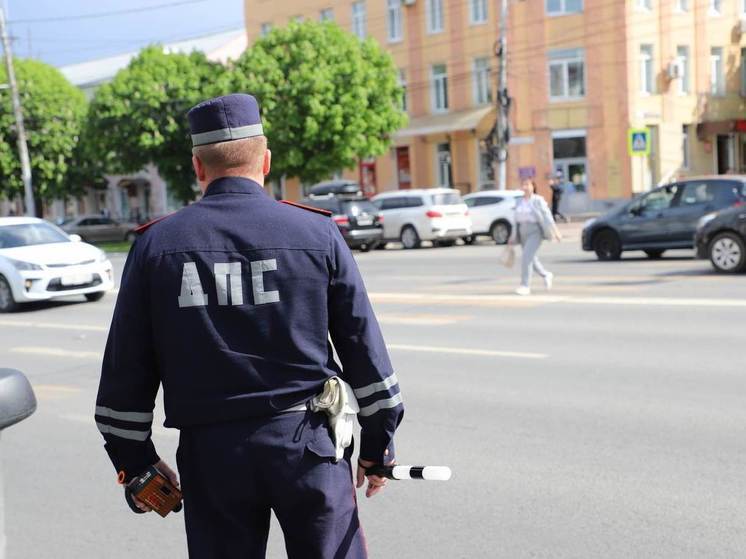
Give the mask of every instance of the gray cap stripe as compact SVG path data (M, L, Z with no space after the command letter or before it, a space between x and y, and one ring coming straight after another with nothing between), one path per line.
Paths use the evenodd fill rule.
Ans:
M262 124L254 124L245 126L232 128L227 128L201 133L191 135L193 146L197 146L226 141L241 139L263 135L263 129Z

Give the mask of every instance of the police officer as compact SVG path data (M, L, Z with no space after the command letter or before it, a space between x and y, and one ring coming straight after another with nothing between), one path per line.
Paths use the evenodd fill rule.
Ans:
M105 447L120 477L128 481L154 463L176 482L176 475L160 460L151 438L154 398L162 383L167 426L180 429L177 463L183 491L189 556L197 559L264 557L272 509L283 530L290 558L366 558L365 539L359 523L350 462L351 445L339 461L325 415L306 408L331 377L338 377L350 384L358 401L361 435L356 485L365 484L364 467L394 462L393 435L404 414L398 382L356 264L333 220L317 211L274 201L262 189L272 161L254 97L237 94L207 100L188 113L194 149L192 161L204 198L163 220L143 226L125 264L104 358L96 409L96 422L106 442ZM367 497L383 489L385 479L368 475ZM334 360L332 342L341 366Z

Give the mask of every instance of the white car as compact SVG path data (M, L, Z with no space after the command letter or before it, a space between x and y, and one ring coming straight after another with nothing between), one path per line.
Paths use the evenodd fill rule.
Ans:
M483 235L490 236L498 244L506 244L514 227L514 212L517 201L523 196L522 190L487 190L469 194L464 196L464 201L468 207L473 225L473 236L466 242L473 242L477 236Z
M0 312L12 312L22 303L73 295L84 295L88 301L96 301L102 298L106 292L114 287L112 265L105 253L94 246L81 242L77 235L69 236L56 226L38 218L12 217L0 219Z
M467 207L462 200L458 190L447 188L430 188L426 189L410 189L385 192L374 197L372 201L378 208L383 221L384 241L400 241L406 249L418 248L422 241L432 241L434 245L448 246L454 244L458 238L469 238L472 233L472 224Z

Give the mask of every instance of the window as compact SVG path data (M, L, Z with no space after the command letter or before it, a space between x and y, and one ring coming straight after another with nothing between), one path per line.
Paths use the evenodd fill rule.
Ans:
M448 110L448 90L446 65L442 64L432 65L431 72L431 83L432 105L433 112L443 112Z
M639 9L648 10L652 10L652 0L636 0L636 4Z
M443 0L427 0L426 9L427 31L429 33L435 33L442 32L444 27L443 4Z
M402 89L401 105L401 109L406 112L408 110L407 95L407 90L406 73L404 69L400 69L398 73L398 84Z
M437 169L438 185L442 187L450 187L452 183L451 178L451 162L450 143L441 143L436 146L437 154L436 160L437 162Z
M479 24L487 22L487 0L470 0L470 24Z
M333 9L331 8L325 8L320 11L319 20L323 22L324 21L332 21L334 20Z
M722 15L722 0L709 0L709 11L710 15Z
M746 96L746 48L742 48L741 51L740 79L740 91L742 96Z
M687 12L689 9L689 0L677 0L676 6L678 11L683 12Z
M387 0L387 26L388 38L389 42L402 41L402 17L401 0Z
M689 46L677 46L677 56L676 61L679 71L679 76L678 93L681 95L685 95L690 92L689 85L690 75L689 64Z
M261 24L260 33L262 37L263 37L269 34L269 33L272 29L272 23L266 22Z
M564 49L549 52L549 57L550 99L555 100L577 99L585 96L584 59L584 49Z
M474 102L477 106L491 102L490 65L490 59L486 57L475 59L473 63L473 76Z
M652 214L670 208L677 191L677 185L671 185L666 187L655 190L642 198L636 206L638 213L644 215ZM632 207L634 212L635 206Z
M366 18L366 9L365 2L359 1L352 4L352 31L358 38L363 39L366 37L366 29L367 25Z
M690 163L690 157L689 134L689 125L682 125L682 169L689 169Z
M713 47L711 50L710 63L711 61L711 84L710 91L713 96L721 96L725 94L724 87L723 62L723 49L720 47Z
M644 94L652 94L654 91L653 53L653 45L640 45L640 92Z
M480 190L489 189L494 188L494 170L492 158L488 151L488 147L481 142L479 142L479 181L480 185L479 186Z
M558 15L562 15L574 13L579 13L583 11L583 0L546 0L545 5L547 15L553 16Z
M715 192L716 188L714 184L705 182L691 182L683 184L682 193L678 205L682 207L688 207L711 204L715 198Z

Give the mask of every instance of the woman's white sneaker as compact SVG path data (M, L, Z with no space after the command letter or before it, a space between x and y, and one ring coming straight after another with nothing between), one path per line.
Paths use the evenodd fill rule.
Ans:
M554 274L550 272L547 272L543 279L547 291L551 290L553 286L553 282Z
M523 296L530 295L531 291L529 287L524 286L520 286L515 290L515 294Z

